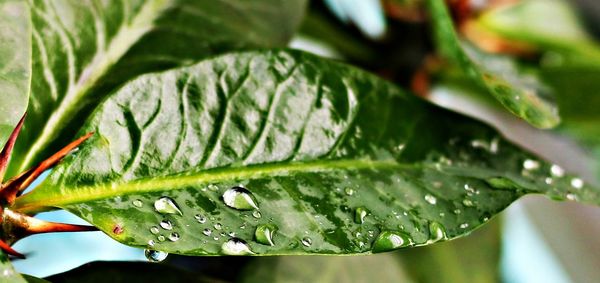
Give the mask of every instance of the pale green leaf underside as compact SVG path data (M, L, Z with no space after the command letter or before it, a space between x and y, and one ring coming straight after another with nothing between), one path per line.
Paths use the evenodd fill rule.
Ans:
M539 128L550 128L556 126L560 121L556 107L550 100L551 96L546 88L533 76L522 72L513 66L507 66L508 62L501 57L497 58L485 54L474 47L466 45L462 45L455 31L444 0L427 0L433 26L436 43L441 55L452 62L474 81L482 86L510 112Z
M0 282L6 282L23 283L27 282L19 273L15 271L7 255L0 251Z
M285 45L302 18L305 0L259 0L255 1L227 0L198 1L192 0L116 0L102 1L60 0L54 1L30 0L30 6L33 24L33 75L29 113L25 127L31 130L24 131L15 150L16 161L11 164L10 174L17 174L45 158L70 141L95 106L100 101L117 86L140 74L190 64L209 56L231 50L252 47L271 47Z
M29 89L31 70L31 41L29 12L25 3L21 1L4 0L0 0L0 146L4 144L10 133L25 111L29 95Z
M221 246L233 236L247 241L251 250L258 255L293 254L343 254L370 253L378 236L384 231L406 237L405 246L422 245L466 235L525 193L544 193L556 199L570 198L598 204L598 192L587 186L578 189L570 186L571 178L551 176L550 166L506 142L495 131L480 123L433 106L372 75L345 65L304 53L277 51L236 53L211 59L195 65L158 74L145 75L125 85L98 108L80 132L93 131L97 134L76 153L66 159L35 191L20 198L13 209L29 212L47 210L49 206L65 208L92 223L117 240L129 245L152 248L169 252L194 255L222 255ZM225 205L222 194L233 186L244 186L255 196L259 211L238 210ZM274 246L254 242L255 227L271 223L278 228L273 238ZM162 214L155 210L154 202L165 196L173 199L182 213ZM170 221L172 230L161 228L160 221ZM170 241L173 232L179 234L178 241ZM366 215L357 217L357 209L367 211Z

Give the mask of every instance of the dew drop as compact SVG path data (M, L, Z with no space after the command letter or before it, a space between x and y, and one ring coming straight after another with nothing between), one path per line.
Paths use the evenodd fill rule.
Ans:
M310 247L312 244L312 239L308 237L304 237L301 241L302 245L304 245L306 247Z
M205 229L204 229L202 233L206 236L210 236L212 234L212 230L207 228Z
M274 246L273 237L275 233L278 229L278 227L272 224L264 224L257 226L257 227L255 231L255 238L257 242L266 245Z
M233 208L240 210L247 210L258 209L257 203L254 197L251 192L246 189L242 187L237 186L231 188L224 192L222 197L226 205Z
M180 235L176 232L172 232L174 233L171 233L168 237L169 240L173 242L174 242L180 239Z
M252 212L252 216L258 219L262 217L262 214L257 210L256 210Z
M163 229L167 230L171 230L173 227L172 223L170 222L172 221L166 220L162 220L159 224Z
M204 217L204 216L200 214L197 214L193 217L200 223L205 223L206 221L206 217Z
M437 242L441 240L446 240L447 238L445 229L443 225L437 222L431 222L429 225L429 237L430 237L427 243L433 243Z
M150 232L153 234L158 234L159 232L159 228L157 226L153 226L150 228Z
M564 171L560 166L556 165L552 165L550 169L551 174L556 177L563 177L565 172Z
M229 240L222 244L221 249L222 253L228 255L238 256L241 255L251 255L255 253L251 251L251 250L248 245L244 240L237 238L234 237L229 239Z
M570 183L573 188L577 189L581 189L584 185L584 183L582 179L578 178L573 178Z
M215 223L213 227L217 230L221 230L222 228L222 224L218 223Z
M154 262L159 262L163 261L167 258L168 254L168 253L160 251L145 249L144 252L145 256L149 261Z
M349 187L346 187L344 190L346 195L351 196L353 195L355 191L353 191L355 190Z
M523 162L523 168L530 171L539 169L540 165L541 164L537 161L529 159L528 159Z
M437 198L432 195L428 194L426 195L425 195L424 199L429 203L433 205L435 205L437 202Z
M149 240L148 242L148 246L151 247L153 247L155 244L154 240Z
M132 204L136 207L141 208L143 206L143 202L141 200L137 199L133 201Z
M405 247L412 245L412 239L408 235L401 232L391 231L382 231L375 240L373 244L372 252L377 253L389 251Z
M467 223L461 223L459 227L463 229L465 229L469 227L469 224Z
M166 240L166 238L162 235L160 235L156 238L161 242L162 242Z
M474 204L472 200L468 199L464 199L462 202L464 206L470 207L474 206Z
M368 210L364 207L359 207L355 209L354 219L355 223L359 224L363 224L365 219L368 214Z
M173 199L166 197L163 196L154 202L154 207L156 211L162 214L176 214L183 215L181 211Z

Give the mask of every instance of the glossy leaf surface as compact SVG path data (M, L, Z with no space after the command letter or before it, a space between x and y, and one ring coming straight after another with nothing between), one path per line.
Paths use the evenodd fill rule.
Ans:
M236 53L208 60L193 66L141 77L127 84L101 105L81 131L97 133L78 152L66 159L36 190L18 199L13 209L31 213L59 206L75 213L125 244L176 253L196 255L238 254L346 254L380 252L398 248L424 245L465 235L526 193L542 193L557 199L575 199L598 205L598 191L565 175L559 168L538 160L502 139L494 130L478 122L433 106L372 75L351 67L304 53L277 51ZM255 230L263 225L274 225L273 245L255 242Z
M23 114L26 108L29 95L29 89L31 70L31 41L29 17L29 12L26 5L23 1L1 0L0 3L0 118L0 147L5 143L9 135Z
M12 174L22 172L69 142L96 104L104 98L116 86L140 74L193 63L202 58L234 49L253 47L268 47L284 45L291 36L299 22L303 13L304 0L281 1L277 0L244 1L234 0L198 1L189 0L81 1L77 0L51 1L34 0L30 2L33 25L33 76L29 114L26 126L30 130L23 132L15 153L21 162L12 164Z
M540 82L530 75L517 69L501 57L492 56L481 51L470 45L461 43L455 31L444 0L427 0L433 27L434 35L440 54L458 67L475 82L486 88L490 94L512 113L539 128L550 128L555 126L561 121L554 103L550 101L551 95L548 91Z

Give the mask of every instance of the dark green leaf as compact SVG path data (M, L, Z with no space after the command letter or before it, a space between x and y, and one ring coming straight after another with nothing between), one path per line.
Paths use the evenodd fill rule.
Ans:
M179 0L91 1L69 0L60 2L35 0L31 2L33 25L33 76L29 114L25 127L29 130L23 132L15 152L19 162L14 162L11 167L12 175L20 172L45 158L68 142L97 103L103 99L114 87L140 74L192 63L208 56L239 48L279 46L284 45L291 36L302 16L305 0L260 0L256 1L222 0L207 1Z
M208 279L199 274L194 273L167 265L153 263L135 262L93 262L81 266L66 272L48 277L47 279L54 283L81 282L92 283L96 282L101 283L107 282L116 283L179 282L188 282L192 283L209 282L220 282L217 280Z
M388 282L401 282L405 283L412 282L402 268L403 268L397 258L389 254L384 254L355 257L342 257L322 256L306 257L297 256L275 257L262 257L254 259L245 269L242 275L240 282L247 283L266 283L275 282L280 283L303 282L335 283Z
M23 114L26 108L29 95L29 89L31 69L31 40L29 12L25 3L21 1L4 0L0 0L0 148L5 142L9 135Z
M551 96L540 82L530 75L522 72L513 66L506 59L485 54L474 47L467 44L462 44L455 31L444 0L427 0L438 48L441 54L447 59L463 70L466 75L482 86L506 108L515 115L522 118L538 128L550 128L556 126L560 121L556 107L547 99Z
M492 129L478 122L433 106L376 77L354 68L301 52L269 51L232 54L208 60L196 65L158 74L145 75L127 84L102 104L81 131L97 134L74 155L66 159L36 190L18 199L13 210L32 212L61 207L79 215L117 240L129 245L191 255L242 254L352 254L428 244L465 235L526 193L542 193L557 199L576 199L598 205L600 198L597 190L583 184L581 180L564 176L557 168L537 159L507 142ZM273 246L253 241L257 225L277 225ZM252 196L244 198L247 189ZM244 210L255 206L258 210Z

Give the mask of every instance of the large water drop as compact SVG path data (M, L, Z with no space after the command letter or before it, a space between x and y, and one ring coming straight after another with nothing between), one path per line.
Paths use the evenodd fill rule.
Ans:
M365 219L368 214L368 210L364 207L359 207L355 209L355 213L354 218L355 223L359 224L363 224Z
M163 196L154 202L154 206L156 211L162 214L176 214L183 215L183 214L179 208L174 200L168 197Z
M257 227L255 231L255 238L257 242L266 245L274 246L273 237L275 233L278 229L278 227L272 224L264 224L257 226Z
M144 252L145 256L149 261L154 262L160 262L166 259L168 255L168 253L160 251L145 249Z
M240 210L247 210L258 209L257 202L254 197L250 191L242 187L237 186L229 189L223 193L223 199L226 205L233 208Z
M413 244L412 239L408 235L401 232L391 231L382 231L378 236L373 244L372 252L377 253L389 251L409 246Z
M226 255L232 255L236 256L243 255L251 255L255 253L251 251L251 250L247 243L244 240L237 238L234 237L222 244L221 249L222 253Z
M446 240L447 238L445 228L443 225L437 222L431 222L429 225L429 239L427 242L428 244L437 242L441 240Z
M172 223L170 222L172 221L166 220L162 220L159 224L163 229L167 230L171 230L173 227Z

